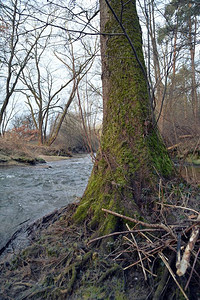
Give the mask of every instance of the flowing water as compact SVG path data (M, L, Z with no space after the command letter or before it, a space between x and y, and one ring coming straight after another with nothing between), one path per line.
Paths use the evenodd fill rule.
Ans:
M11 167L4 167L0 168L0 249L4 246L6 242L12 235L24 222L31 223L37 219L76 200L76 198L82 196L92 169L92 162L89 155L85 155L80 157L76 157L64 160L50 162L46 165Z
M30 166L0 167L0 249L4 246L11 236L15 232L24 224L29 224L49 213L66 205L75 201L77 197L82 196L92 169L92 161L90 155L81 156L58 161L50 162L44 165ZM200 183L200 168L189 166L182 168L182 175L189 182L191 180Z

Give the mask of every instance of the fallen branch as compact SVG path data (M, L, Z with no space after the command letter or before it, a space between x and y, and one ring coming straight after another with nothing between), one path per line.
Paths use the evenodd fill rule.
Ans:
M164 271L163 271L161 279L156 290L155 291L153 298L153 300L157 300L161 299L162 294L166 287L166 284L168 280L169 275L169 271L167 267L165 267ZM171 266L175 258L175 253L172 253L169 259L169 266Z
M137 242L133 234L134 233L130 233L131 235L137 250L140 261L144 276L146 282L147 278L146 272L145 270L142 259L139 247L138 246ZM127 223L126 226L130 232L130 228Z
M162 253L159 253L159 256L162 260L165 265L169 271L172 277L180 290L185 298L185 299L189 300L189 299L180 285L177 280L174 273L171 268L166 259Z
M130 217L125 216L115 212L102 208L102 211L106 212L113 215L127 220L134 223L142 225L146 227L153 228L158 228L163 229L176 239L176 236L175 235L170 228L165 225L161 223L162 224L154 224L146 223Z
M159 231L157 230L159 229L137 229L139 230L135 230L125 231L115 232L105 235L98 237L89 241L87 244L88 245L94 242L96 242L102 239L111 237L117 235L121 235L131 233L136 233L144 231L145 232L152 232ZM163 230L162 228L161 230ZM159 230L160 231L160 228Z
M187 290L189 284L193 273L194 272L194 268L199 254L200 252L200 248L199 248L195 256L195 257L192 268L190 275L185 287L185 290Z
M177 272L176 272L178 276L183 276L186 272L187 268L189 267L189 263L191 251L192 251L198 238L199 234L199 227L195 226L192 231L188 244L185 249L185 251L183 255L182 260L176 264L177 270Z
M177 280L174 273L171 268L168 262L167 261L167 260L162 252L158 252L158 254L161 259L167 268L172 277L177 285L181 292L185 298L185 299L189 300L189 299L180 285ZM153 244L152 240L150 239L146 236L145 236L148 241L152 244Z
M156 202L156 204L162 205L174 208L179 208L185 210L191 211L197 214L198 216L199 214L199 212L193 209L181 206L173 205L162 203Z

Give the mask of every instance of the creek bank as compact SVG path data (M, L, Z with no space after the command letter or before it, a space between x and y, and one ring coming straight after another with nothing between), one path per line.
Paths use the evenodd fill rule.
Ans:
M26 156L10 156L3 154L0 153L0 166L17 166L22 164L35 165L41 163L46 163L46 161L42 158L34 158Z
M37 146L31 147L29 146L26 151L21 152L23 151L14 150L10 151L9 149L5 150L0 149L0 166L18 166L23 164L26 165L33 165L46 163L48 161L53 161L61 159L64 159L72 157L71 153L68 152L63 149L57 149L45 147L35 147Z
M133 223L135 231L134 236L137 242L137 248L133 240L132 234L128 233L125 237L119 232L115 239L105 238L102 248L99 242L89 243L94 233L88 225L90 220L86 218L84 224L74 224L73 215L77 208L78 203L73 203L44 217L27 228L26 232L29 244L17 253L14 241L10 243L10 253L0 261L0 300L18 299L22 300L29 299L34 300L47 299L52 300L56 299L63 300L101 299L125 300L164 299L168 300L175 299L183 299L172 278L168 275L166 280L162 278L166 268L160 261L158 254L163 254L168 258L176 252L177 246L176 235L180 232L180 228L186 229L194 224L199 210L199 197L198 190L178 181L171 181L160 187L163 200L161 205L154 208L151 217L157 224L165 224L175 233L175 239L164 231L158 230L156 235L151 231L141 234L141 226L137 227ZM194 275L190 281L190 287L191 299L199 299L199 279ZM163 298L154 298L154 294L163 280L165 289ZM182 247L185 247L190 236L190 231L182 235ZM187 281L190 275L191 267L183 280L179 280L180 284ZM140 253L143 260L143 269L142 269L137 251L142 247ZM199 246L199 240L194 249L193 261ZM145 241L147 235L152 242L155 237L155 244ZM200 265L196 264L195 269L198 275ZM146 281L143 272L148 270ZM175 261L170 266L174 269Z
M0 263L0 300L17 299L48 299L52 300L57 299L61 300L86 299L144 299L145 295L150 291L148 285L139 274L140 272L132 274L128 271L125 276L121 265L109 258L110 250L120 246L122 243L122 236L114 242L108 242L106 248L107 253L97 246L92 248L86 243L90 240L92 233L87 226L87 222L82 226L75 225L71 219L78 205L74 203L69 205L64 208L41 219L28 227L26 231L29 241L29 246L17 253L9 253ZM15 246L16 242L12 241L9 247ZM125 284L128 284L129 289L125 292ZM134 290L134 298L131 296ZM137 286L137 289L133 289Z
M47 228L58 220L60 216L66 212L67 208L67 206L62 208L54 210L54 211L33 222L29 225L28 223L30 219L28 219L20 224L22 226L17 230L15 231L6 243L0 250L0 256L1 260L4 256L11 257L13 256L13 249L15 254L19 253L20 250L22 250L30 245L35 240L35 236L41 231Z

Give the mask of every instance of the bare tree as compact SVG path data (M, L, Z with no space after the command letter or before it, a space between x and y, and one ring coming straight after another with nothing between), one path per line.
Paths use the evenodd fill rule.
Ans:
M58 135L60 129L67 113L70 106L75 96L80 82L85 76L91 68L93 64L95 56L98 51L98 47L91 52L89 56L85 56L84 60L80 63L80 60L78 56L77 58L74 51L74 47L72 42L70 42L67 54L57 53L55 53L56 56L64 65L69 70L71 74L71 78L69 83L73 82L69 96L67 101L64 106L62 113L60 113L56 123L53 127L54 129L51 133L48 141L47 144L50 145L54 142ZM66 61L66 58L68 58L68 61ZM85 50L87 49L85 46Z
M21 14L24 8L18 0L8 1L6 3L2 8L4 11L5 22L8 29L2 38L5 44L4 51L1 55L1 61L3 65L3 72L2 76L5 82L5 87L3 91L3 98L0 110L0 128L2 125L3 119L10 100L14 93L20 77L24 69L31 57L32 52L35 46L41 37L47 25L43 26L37 33L35 40L27 41L22 30L26 19ZM25 43L27 44L25 48Z

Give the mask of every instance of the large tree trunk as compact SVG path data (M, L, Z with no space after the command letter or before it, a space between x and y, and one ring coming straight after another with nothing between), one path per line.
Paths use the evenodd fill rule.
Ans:
M109 2L123 25L125 30L131 41L132 46L125 35L122 34L122 30L113 14L109 9L105 0L100 0L101 18L101 33L108 33L101 36L102 71L104 109L103 130L99 152L86 190L79 206L74 216L75 220L79 222L89 218L91 227L100 233L107 233L115 229L119 224L117 220L114 216L109 216L105 217L101 210L102 208L106 208L129 215L140 214L140 208L146 206L152 206L141 196L149 190L153 188L157 179L158 173L161 176L169 176L172 171L172 164L168 156L165 148L152 122L152 114L150 110L150 102L148 97L142 46L141 31L134 1L118 0L113 0ZM133 46L138 54L134 56Z

